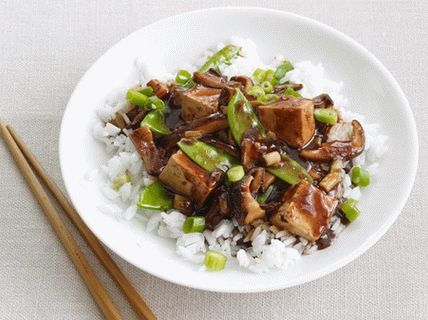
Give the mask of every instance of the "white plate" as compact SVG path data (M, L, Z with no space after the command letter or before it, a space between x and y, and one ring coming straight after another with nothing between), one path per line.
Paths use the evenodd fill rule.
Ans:
M406 98L394 78L376 58L359 44L343 34L321 23L290 13L259 8L217 8L191 12L162 20L138 30L121 41L108 51L91 67L78 84L70 99L63 118L60 139L60 158L62 173L68 193L74 205L87 225L105 245L128 262L151 274L175 283L199 289L226 292L255 292L279 289L307 282L327 274L347 264L368 249L385 233L395 220L405 204L413 184L417 167L418 145L415 123ZM119 223L96 208L106 201L97 188L85 179L86 174L108 159L102 146L92 138L90 126L95 116L94 111L111 90L129 79L135 57L156 47L156 56L171 72L187 61L194 62L205 49L227 40L232 36L251 38L258 46L261 58L268 62L276 54L282 54L292 61L310 60L314 63L322 62L329 77L334 80L344 82L344 95L349 98L348 109L364 114L372 122L380 122L384 134L389 136L389 150L382 160L380 170L369 189L364 191L360 204L362 215L344 231L332 247L309 256L305 256L289 271L274 271L263 274L256 274L243 270L231 262L225 271L214 273L198 271L198 267L175 255L174 242L145 232L136 218L129 223Z

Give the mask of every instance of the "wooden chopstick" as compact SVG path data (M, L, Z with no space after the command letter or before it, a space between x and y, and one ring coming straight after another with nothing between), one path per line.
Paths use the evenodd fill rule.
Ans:
M155 320L155 316L148 306L125 276L99 241L82 220L80 216L52 179L48 175L41 165L12 127L7 125L8 130L21 151L34 170L39 176L49 190L54 196L68 217L81 234L83 238L123 293L131 306L140 319Z
M102 312L106 319L121 319L118 311L107 292L99 280L81 251L73 237L60 217L58 213L50 201L47 194L24 157L2 120L0 118L0 129L4 139L8 147L30 188L64 247L78 271L84 280L89 290Z

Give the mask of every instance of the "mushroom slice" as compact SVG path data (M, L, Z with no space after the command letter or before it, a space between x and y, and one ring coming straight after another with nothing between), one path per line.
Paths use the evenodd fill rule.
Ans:
M193 204L191 199L187 197L177 194L174 195L173 203L173 207L177 210L186 215L190 215L193 211Z
M135 130L130 134L130 138L144 163L146 169L149 174L154 175L158 175L160 172L162 166L160 153L155 144L152 133L150 129L146 127L142 127Z
M251 86L254 85L254 84L251 78L247 77L248 76L238 75L240 76L235 76L231 78L231 82L232 81L240 83L245 91Z
M169 89L167 85L159 81L160 80L152 79L154 80L150 80L147 84L147 86L149 86L153 89L154 93L158 98L162 99L167 98L170 92L169 93Z
M204 73L198 72L199 71L194 72L193 76L193 80L197 83L206 87L221 89L222 88L226 85L226 79L218 74L218 73L211 69L210 70Z
M357 120L352 120L352 135L351 140L347 141L339 141L335 140L330 142L322 143L319 148L310 150L305 149L300 152L300 156L308 160L316 162L328 162L332 161L336 159L349 160L355 158L363 152L365 145L365 138L364 131L361 125Z
M218 102L219 102L219 106L226 106L230 103L229 102L234 94L235 91L234 88L233 88L229 86L226 86L221 89L221 90Z
M280 85L274 87L274 93L281 93L285 90L290 88L296 91L300 90L303 88L303 84L297 83L288 83Z
M177 131L180 135L183 135L185 131L198 131L204 136L211 133L222 130L227 128L228 126L226 115L218 112L216 112L205 117L194 120L191 122L178 128Z
M334 104L333 100L331 98L328 94L322 94L312 98L312 100L314 104L314 108L329 108L333 106Z
M237 220L241 225L249 225L254 221L258 219L264 218L265 214L265 210L262 209L259 204L253 196L250 190L251 184L254 178L250 175L246 175L241 181L234 184L231 190L228 194L228 201L231 208L231 213Z

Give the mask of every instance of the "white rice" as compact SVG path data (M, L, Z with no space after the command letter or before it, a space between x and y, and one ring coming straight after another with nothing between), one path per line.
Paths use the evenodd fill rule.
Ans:
M173 74L168 72L163 66L152 59L149 64L137 58L136 63L135 78L108 96L104 104L100 106L97 113L100 120L93 127L93 136L106 145L106 150L111 156L110 160L98 170L88 173L88 179L101 183L100 190L108 200L99 209L121 221L128 221L138 214L147 218L146 232L157 232L160 236L175 239L177 255L201 265L205 253L208 249L222 252L231 259L236 257L240 266L254 272L265 272L273 268L286 269L303 254L309 254L317 251L317 246L302 238L298 238L285 231L260 226L253 230L250 247L239 245L238 241L246 240L247 227L239 226L236 220L223 220L212 231L206 230L202 233L184 234L182 228L185 216L176 210L168 212L154 212L138 209L136 205L140 189L154 181L144 170L144 165L129 138L125 135L119 135L120 129L107 122L113 118L115 113L125 105L125 94L128 88L137 83L144 83L154 78L166 81L173 78ZM365 151L358 157L352 160L352 166L358 165L368 170L374 176L379 165L378 161L387 150L386 143L387 137L380 134L380 125L367 123L363 116L345 109L348 100L340 93L344 84L327 79L322 64L315 65L309 61L294 63L295 69L286 74L285 80L304 84L303 89L299 92L305 97L311 98L322 93L328 93L335 103L335 107L346 121L357 119L365 128L366 144ZM230 43L243 47L242 56L236 59L231 65L222 67L221 73L229 77L238 74L250 76L256 68L275 68L283 59L282 55L276 57L268 65L259 59L256 45L250 40L232 38ZM361 191L359 187L352 187L350 176L342 171L343 196L347 198L360 199ZM348 140L352 132L351 124L337 125L330 133L329 140ZM197 70L216 49L222 48L225 44L220 44L213 50L207 50L195 65L186 64L180 67L192 71ZM112 189L113 181L124 174L128 174L132 181L124 184L117 190ZM330 228L338 235L345 227L337 216L331 218Z

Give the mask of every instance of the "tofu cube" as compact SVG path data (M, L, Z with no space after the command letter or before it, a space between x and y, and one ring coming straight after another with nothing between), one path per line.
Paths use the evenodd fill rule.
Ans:
M182 152L178 151L170 157L167 164L159 176L160 181L170 188L172 191L192 199L199 205L203 204L211 192L216 186L216 182L210 179L211 175L210 173L195 163Z
M324 192L308 182L304 180L286 191L282 199L282 204L276 213L272 216L271 220L274 225L280 229L289 231L289 232L302 237L310 241L314 241L320 238L320 237L328 226L331 216L337 205L337 200L332 199Z
M276 103L266 105L262 105L258 107L259 116L262 123L265 128L275 133L279 139L283 140L293 148L298 148L302 147L310 141L315 132L314 106L312 100L294 97L290 96L286 96L284 99Z
M181 100L182 110L181 117L186 121L190 121L204 117L210 115L218 110L218 99L220 95L220 90L218 89L204 87L200 86L197 86L183 93L182 92Z

